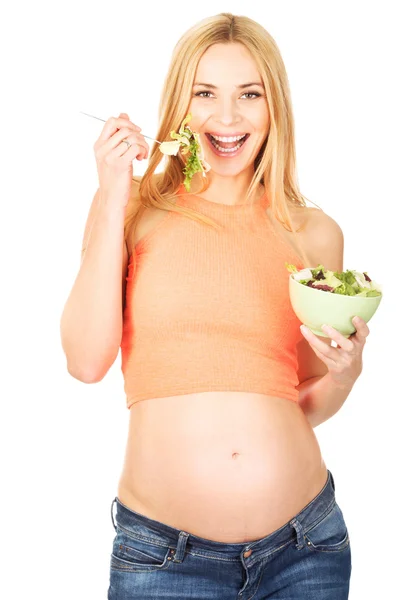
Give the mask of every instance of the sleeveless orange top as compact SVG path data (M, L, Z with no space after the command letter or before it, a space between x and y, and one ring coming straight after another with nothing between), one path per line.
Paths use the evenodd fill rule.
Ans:
M296 345L302 337L299 327L301 323L291 307L289 296L289 273L285 266L285 261L301 269L305 267L292 247L274 231L265 212L268 203L266 194L253 204L228 205L217 203L186 193L182 185L177 196L177 205L195 208L224 226L221 232L170 210L138 244L129 260L121 345L122 369L127 409L137 402L153 398L213 391L243 391L276 396L298 401L299 392L294 387L298 385Z

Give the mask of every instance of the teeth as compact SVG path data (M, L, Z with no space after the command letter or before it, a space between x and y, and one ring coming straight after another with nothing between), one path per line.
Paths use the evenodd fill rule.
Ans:
M228 143L232 143L236 141L238 141L244 138L246 134L239 136L230 137L214 136L211 134L210 134L213 139L217 141L220 141Z
M213 146L219 150L221 152L226 153L230 153L234 152L240 148L245 142L246 141L242 138L241 138L238 144L233 147L229 148L222 148L213 138L211 141Z

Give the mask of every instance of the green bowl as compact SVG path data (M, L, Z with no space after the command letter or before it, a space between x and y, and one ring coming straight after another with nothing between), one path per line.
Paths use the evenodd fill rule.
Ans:
M356 331L352 321L355 316L359 316L367 323L375 313L382 299L382 295L370 297L352 296L331 293L313 288L300 283L293 278L293 274L289 274L289 294L292 307L298 319L308 327L315 335L323 337L330 337L321 330L322 324L327 324L339 331L346 338Z

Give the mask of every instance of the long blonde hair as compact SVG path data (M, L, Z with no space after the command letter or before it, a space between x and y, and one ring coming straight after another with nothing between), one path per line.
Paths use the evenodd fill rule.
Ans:
M200 58L211 45L218 43L242 43L251 54L256 63L265 88L270 118L270 126L268 135L254 162L254 173L245 201L255 193L261 183L264 187L271 207L272 215L290 232L297 233L303 229L305 223L295 231L289 210L290 206L306 207L307 198L300 193L296 169L296 159L294 135L294 121L287 73L277 45L272 37L260 24L245 16L236 16L230 13L222 13L202 20L186 31L176 44L162 90L159 107L159 124L156 139L168 141L171 130L177 131L186 115L191 101L193 81ZM149 154L149 164L142 178L133 178L138 185L134 189L134 197L141 202L130 203L136 210L127 209L125 219L125 238L133 239L132 226L136 227L140 215L146 206L169 211L173 210L212 227L219 228L218 224L199 212L184 206L176 206L174 200L184 178L183 172L184 160L180 155L165 157L165 169L160 173L154 173L164 156L154 143ZM299 240L298 245L305 266L312 266ZM208 188L209 183L205 176L202 189L196 193L200 194Z

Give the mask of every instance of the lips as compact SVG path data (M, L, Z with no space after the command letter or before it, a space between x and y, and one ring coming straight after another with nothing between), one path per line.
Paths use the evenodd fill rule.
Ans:
M241 138L241 141L246 141L250 134L248 133L240 133L226 134L206 132L205 134L208 138L210 141L214 141L218 143L219 144L233 144L233 145L237 144L239 140L235 140L231 141L230 142L216 139L217 138L223 138L227 139L236 138Z
M212 134L206 133L205 135L207 139L208 144L212 150L212 152L218 156L226 158L231 158L235 157L242 152L244 145L251 134L245 134L240 141L236 140L232 142L226 142L220 141L215 139ZM238 136L217 136L220 137L224 137L225 139L228 137L240 137Z

